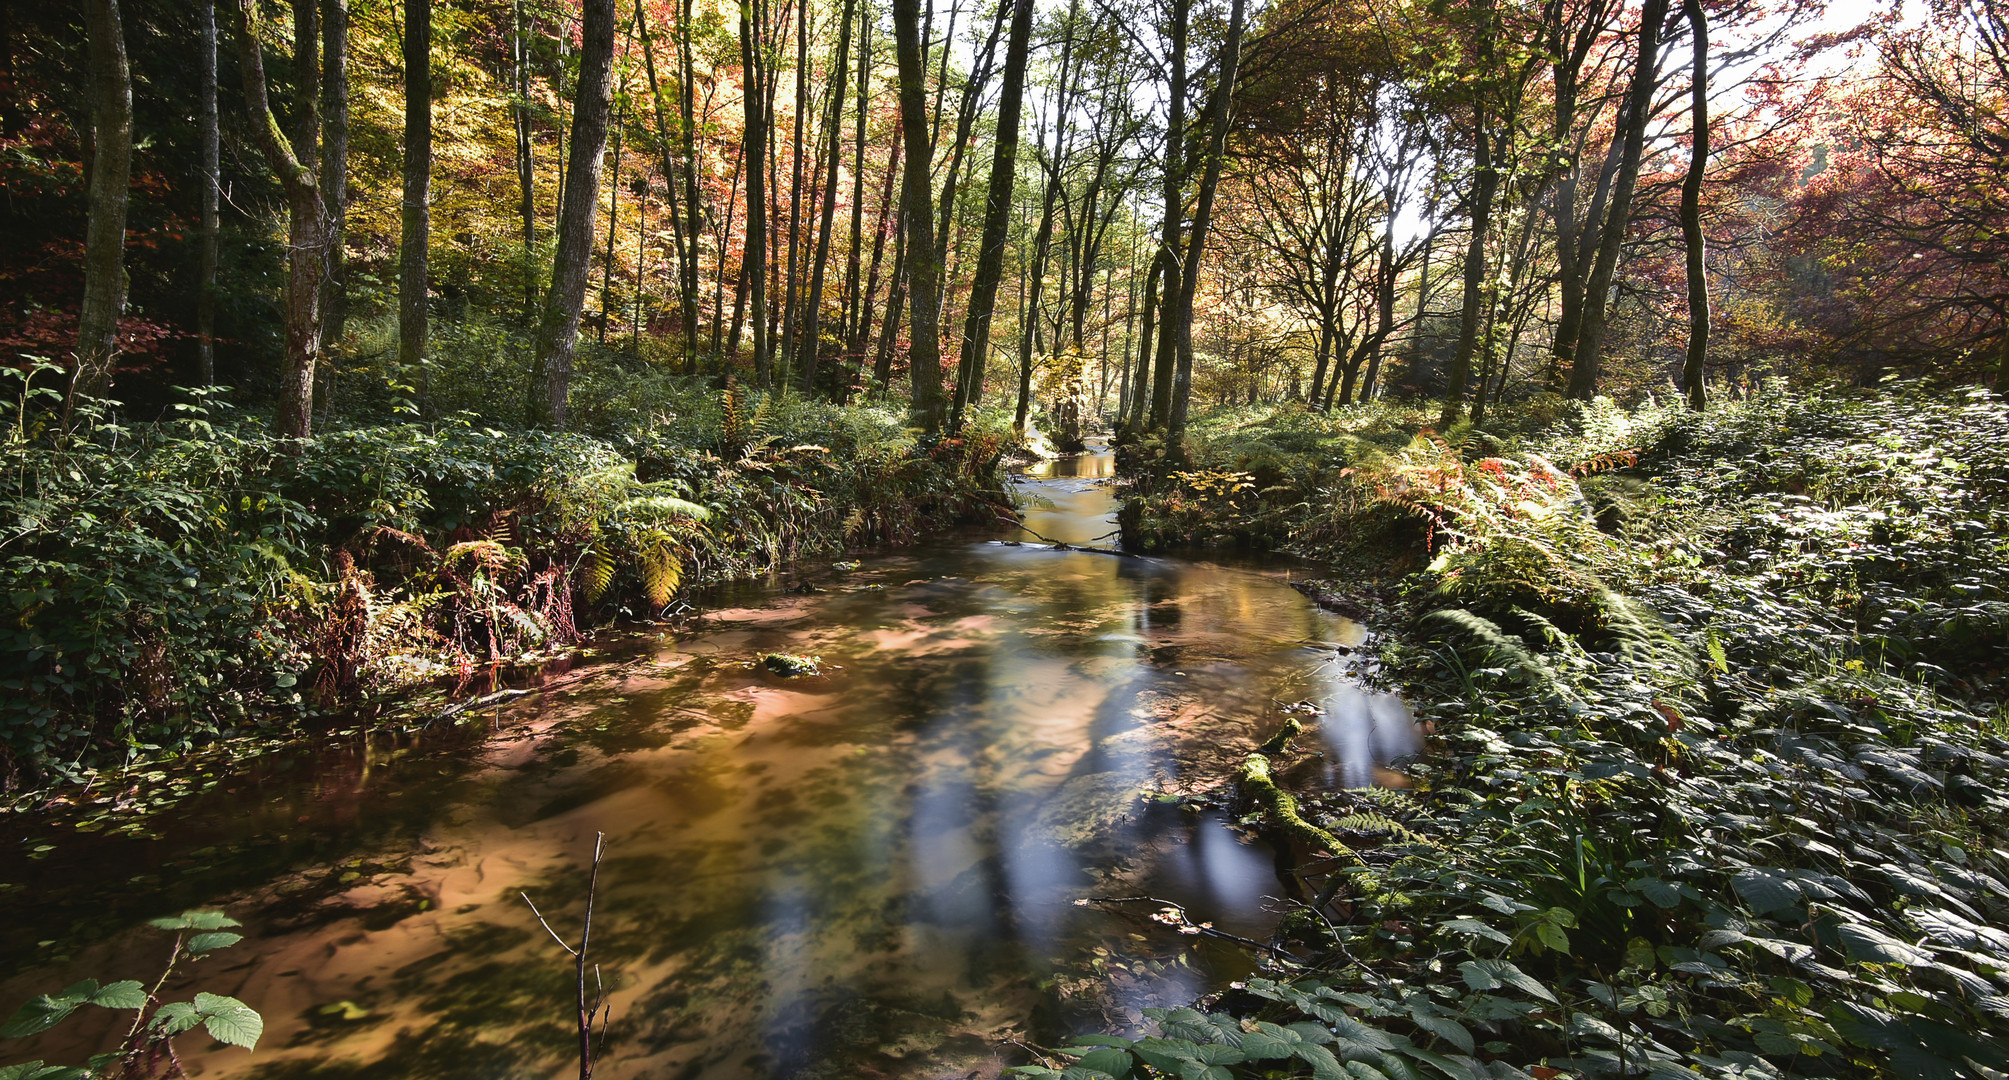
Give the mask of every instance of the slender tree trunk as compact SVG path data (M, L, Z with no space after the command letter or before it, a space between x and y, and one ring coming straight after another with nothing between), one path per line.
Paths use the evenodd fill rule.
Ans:
M302 160L271 111L257 27L257 0L238 0L235 14L241 68L252 127L263 154L281 182L288 205L289 224L285 318L285 361L281 375L275 432L284 439L305 439L311 435L314 376L319 352L320 278L326 263L325 213L315 167ZM302 104L310 112L318 103L311 98Z
M1463 415L1465 396L1477 347L1483 313L1486 270L1486 239L1499 176L1493 166L1487 116L1484 106L1474 106L1475 174L1470 213L1471 229L1465 257L1460 335L1448 374L1444 405L1440 418L1440 427L1449 427Z
M132 143L132 104L131 81L118 0L86 0L85 12L92 85L92 153L90 165L84 292L80 314L76 364L71 387L72 398L77 395L100 396L110 387L117 348L117 326L126 299L126 278L123 261Z
M432 154L430 52L432 0L405 0L403 50L405 93L399 289L399 364L409 377L416 376L422 403L430 384L424 368L428 343L429 184Z
M755 381L764 386L769 380L769 356L764 328L766 320L766 243L767 239L766 172L765 90L760 69L757 12L752 8L759 0L741 0L739 29L745 121L743 143L747 181L746 232L741 263L741 275L747 292L754 332ZM736 312L734 340L737 344L739 319Z
M536 245L535 164L529 97L529 57L523 22L522 0L513 0L514 30L512 40L514 115L519 201L518 209L521 223L523 298L522 320L525 326L531 325L537 316L537 276L534 254Z
M345 242L348 183L349 94L347 61L348 39L348 0L322 0L323 65L322 102L324 144L321 165L321 184L328 217L328 266L324 283L322 345L324 350L339 343L345 332L347 310Z
M1169 328L1177 337L1178 369L1169 429L1175 436L1185 430L1188 412L1194 359L1192 330L1195 295L1211 218L1211 211L1222 170L1228 130L1232 120L1232 105L1244 24L1245 0L1232 0L1227 34L1219 59L1220 69L1210 123L1211 134L1182 276L1177 321Z
M610 198L608 229L604 254L602 287L600 293L600 314L598 330L598 339L601 346L605 345L612 313L611 280L614 269L618 231L618 216L625 120L625 107L616 113L611 134L613 145L613 157L608 186Z
M1578 336L1568 390L1569 397L1587 400L1595 394L1608 315L1610 292L1630 218L1631 203L1641 163L1646 131L1652 110L1652 92L1657 81L1660 32L1667 15L1668 0L1645 0L1638 36L1638 54L1629 91L1623 148L1594 265L1587 281L1582 317L1582 329Z
M1706 244L1701 223L1701 192L1710 151L1707 56L1709 47L1707 18L1700 0L1683 0L1683 7L1692 31L1691 154L1681 193L1680 218L1686 249L1686 279L1689 314L1689 331L1683 373L1688 408L1699 412L1706 408L1705 366L1710 326L1710 302L1705 262Z
M858 330L864 303L860 292L863 236L863 205L866 165L866 124L868 119L872 21L868 14L861 21L858 66L858 90L854 143L853 182L851 197L850 234L847 256L843 319L840 331L844 339L844 373L840 374L839 403L848 398L854 365L862 365Z
M841 120L845 99L850 43L856 0L845 0L836 55L836 68L827 121L828 149L816 249L810 287L807 294L799 350L806 394L815 395L820 338L820 321L838 185L842 135Z
M966 411L980 400L998 289L1001 282L1017 173L1017 155L1034 7L1033 0L1014 0L998 111L995 147L986 195L986 213L962 341L952 429L960 432Z
M906 298L906 266L907 236L905 229L895 225L895 256L889 280L889 296L876 353L874 369L874 382L882 401L891 397L891 365L900 329Z
M1425 239L1421 260L1414 324L1410 342L1409 379L1420 388L1424 378L1427 303L1430 291L1430 275L1435 236L1434 229Z
M785 292L781 326L786 329L778 345L782 352L783 373L781 381L784 391L792 375L791 362L799 352L785 338L785 334L797 330L799 314L799 257L802 247L801 227L805 172L804 144L806 115L809 107L809 0L796 0L798 17L795 74L796 89L791 137L791 181Z
M698 371L697 345L698 321L698 240L704 220L704 210L698 179L699 161L696 140L696 72L692 47L694 8L693 0L683 0L679 13L678 40L680 80L680 136L682 144L685 228L688 250L683 269L684 280L681 301L685 340L685 374L695 376ZM716 352L715 333L713 347Z
M528 405L529 420L532 426L562 428L566 423L568 393L579 321L589 278L593 236L612 96L612 59L616 29L615 0L584 0L581 63L551 286L547 291L538 333Z
M220 138L218 68L218 35L215 0L202 0L202 57L200 134L203 180L197 305L199 378L202 386L215 385L215 311L220 232Z
M1172 412L1178 346L1175 328L1181 287L1183 250L1182 235L1185 173L1182 162L1185 125L1187 58L1191 0L1172 0L1170 79L1168 85L1168 118L1163 154L1164 177L1162 194L1164 217L1161 242L1162 317L1166 327L1159 334L1153 379L1150 424L1153 429L1168 426Z
M940 372L941 351L939 342L940 266L933 226L932 177L932 149L928 135L926 80L920 36L920 0L893 0L899 75L899 97L905 146L906 170L902 201L903 234L907 237L906 275L912 298L909 362L912 389L911 406L916 419L927 433L939 431L944 418Z
M1154 398L1151 365L1153 357L1155 324L1160 287L1166 256L1161 250L1150 262L1143 289L1141 327L1137 355L1136 385L1132 392L1132 415L1128 424L1133 432L1142 432L1148 420L1147 410Z
M879 204L880 210L874 232L873 253L850 349L856 356L860 378L864 375L866 351L870 337L872 300L877 294L886 239L889 231L897 231L897 216L894 199L900 156L897 143L899 136L896 127L895 144L888 149L888 166ZM874 377L882 386L889 374L890 344L882 343L881 359L874 369ZM896 284L892 287L896 292L904 248L903 242L895 240L896 255L893 273ZM891 315L897 316L897 294L891 308Z
M1044 168L1045 177L1040 220L1034 244L1027 298L1027 321L1020 329L1019 368L1020 377L1014 424L1018 433L1026 431L1029 418L1031 378L1034 356L1035 335L1029 329L1039 321L1047 265L1063 178L1066 135L1069 129L1068 116L1072 51L1078 19L1078 0L1070 3L1068 19L1062 40L1061 64L1052 106L1053 147Z

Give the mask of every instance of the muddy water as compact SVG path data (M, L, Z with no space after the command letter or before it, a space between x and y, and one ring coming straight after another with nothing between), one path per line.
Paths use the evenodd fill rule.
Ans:
M183 1059L196 1075L242 1077L549 1077L571 1070L571 968L518 895L526 892L561 931L576 936L594 834L607 835L591 949L614 1012L600 1077L988 1077L1017 1057L1011 1044L1137 1020L1141 1008L1179 1003L1250 969L1241 949L1166 931L1141 907L1076 906L1078 897L1147 895L1178 903L1227 932L1263 937L1283 890L1275 853L1218 816L1182 808L1177 795L1210 783L1281 720L1277 704L1310 698L1324 705L1331 782L1370 783L1378 763L1414 748L1401 705L1358 690L1331 646L1359 644L1362 628L1311 606L1274 570L1050 549L1033 538L1105 545L1114 526L1107 454L1057 461L1023 484L1029 532L1016 543L963 539L724 594L693 629L630 643L625 655L418 741L354 738L315 755L277 758L169 812L155 837L37 836L0 866L5 979L0 1009L77 977L144 977L166 942L136 921L193 904L224 906L245 923L246 942L192 967L179 985L235 995L264 1012L267 1032L255 1054L182 1040ZM102 1030L82 1023L0 1053L78 1060ZM769 651L819 656L824 673L788 680L755 662Z

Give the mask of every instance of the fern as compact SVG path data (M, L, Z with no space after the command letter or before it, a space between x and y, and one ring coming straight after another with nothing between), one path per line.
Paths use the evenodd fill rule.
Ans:
M644 594L654 608L666 607L682 584L684 569L682 555L677 539L663 529L649 529L640 535L635 551L635 559L641 575Z
M1442 847L1438 842L1395 819L1371 810L1355 813L1327 822L1328 828L1335 831L1345 831L1389 834L1411 843L1435 847Z

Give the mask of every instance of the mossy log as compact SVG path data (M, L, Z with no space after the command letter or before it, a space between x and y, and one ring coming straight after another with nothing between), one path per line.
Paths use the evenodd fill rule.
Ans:
M1273 778L1268 757L1261 753L1248 755L1238 775L1241 791L1265 812L1270 824L1292 839L1298 841L1315 850L1324 850L1339 858L1359 863L1359 856L1331 834L1303 817L1294 796L1280 787Z
M1281 728L1269 739L1260 746L1259 752L1264 755L1273 755L1282 753L1287 749L1292 739L1305 730L1304 725L1298 717L1293 715L1286 718Z

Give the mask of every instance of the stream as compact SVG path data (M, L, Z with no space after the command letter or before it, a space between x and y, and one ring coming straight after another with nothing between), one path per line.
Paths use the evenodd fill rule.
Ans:
M549 675L539 691L414 733L343 733L316 747L275 750L122 836L38 826L0 851L0 1010L79 978L152 978L170 940L143 920L194 906L223 907L243 922L244 942L180 969L169 991L231 994L263 1012L265 1036L252 1054L188 1033L176 1045L191 1075L239 1079L553 1077L576 1072L571 960L535 921L520 892L576 942L596 832L605 834L590 952L613 1012L599 1078L988 1077L1025 1056L1011 1043L1051 1044L1071 1033L1136 1025L1142 1008L1176 1006L1253 970L1248 949L1151 922L1154 905L1077 905L1085 896L1161 897L1229 934L1266 938L1288 889L1276 851L1221 813L1183 806L1180 796L1215 784L1302 699L1321 706L1327 781L1361 786L1418 743L1406 708L1357 684L1347 654L1367 633L1288 588L1291 565L1053 550L1034 536L1081 545L1113 544L1113 459L1105 450L1047 463L1019 483L1030 532L1013 538L953 537L703 594L704 614L687 627L614 639L596 661ZM69 1063L116 1040L113 1014L87 1012L34 1041L0 1042L0 1064L37 1057ZM823 673L786 679L757 662L771 651L820 657Z

